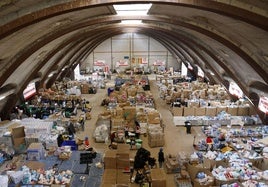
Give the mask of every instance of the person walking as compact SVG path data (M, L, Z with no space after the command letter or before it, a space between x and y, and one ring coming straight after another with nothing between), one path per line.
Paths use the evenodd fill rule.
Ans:
M159 168L162 168L163 166L164 159L164 155L163 148L160 148L160 152L159 150L158 156Z

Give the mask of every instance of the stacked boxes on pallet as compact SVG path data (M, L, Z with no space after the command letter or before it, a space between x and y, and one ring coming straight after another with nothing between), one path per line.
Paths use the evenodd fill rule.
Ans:
M43 159L45 154L45 150L42 144L43 143L31 143L28 148L27 151L27 159L33 161L37 161Z
M117 150L109 150L105 152L104 159L104 164L105 168L103 176L103 182L102 187L111 186L111 184L117 184L128 185L130 182L130 173L124 171L128 171L130 167L130 160L129 153L130 149L129 145L125 144L118 144L118 146Z
M160 147L164 146L165 141L164 140L164 134L162 128L161 129L160 125L149 125L148 128L148 143L150 147Z

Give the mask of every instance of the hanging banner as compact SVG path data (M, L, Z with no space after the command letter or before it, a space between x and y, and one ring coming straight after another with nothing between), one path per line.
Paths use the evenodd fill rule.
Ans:
M109 72L109 66L105 66L104 68L104 72Z
M36 94L36 90L35 83L30 83L23 92L24 99L26 100L30 98Z
M136 63L136 59L134 58L132 58L131 61L132 64L135 64Z
M104 60L98 60L94 62L94 66L106 66L106 64Z
M188 69L193 70L193 68L189 62L188 65Z
M234 82L230 82L229 89L230 94L231 94L238 97L238 98L242 98L243 96L243 92L238 85Z
M117 66L129 66L128 61L129 60L118 60L120 61L116 62L117 64Z
M148 64L147 58L142 58L142 64Z
M157 60L155 60L153 64L155 66L164 66L165 65L165 61Z
M268 114L268 98L266 97L260 97L260 98L258 106L259 110L260 110L266 114Z
M203 78L204 78L204 73L202 69L198 66L198 74L197 72L198 76L199 76Z

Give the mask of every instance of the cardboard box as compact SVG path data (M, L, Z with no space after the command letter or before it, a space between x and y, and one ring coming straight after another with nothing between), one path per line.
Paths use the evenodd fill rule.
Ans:
M194 116L195 114L195 108L185 107L184 108L183 115L186 116Z
M116 182L117 170L115 169L105 169L102 177L102 181L105 183L115 184Z
M216 108L216 114L218 114L223 111L227 112L227 107L221 106L220 106Z
M206 115L209 116L216 116L216 107L207 107L206 110Z
M44 169L45 168L45 164L41 162L35 161L28 161L26 164L27 167L33 170Z
M116 162L116 168L119 169L123 169L130 168L130 161L129 156L127 157L117 157Z
M123 173L123 170L121 169L117 169L117 173L116 171L117 175L116 183L119 184L126 184L130 183L130 174L128 173Z
M183 116L183 107L174 107L173 106L172 111L173 116Z
M198 172L203 172L201 171L206 172L210 170L208 168L204 168L203 165L199 166L200 165L193 165L189 163L187 165L187 170L191 179L191 181L194 181Z
M33 161L40 160L44 158L45 152L44 148L42 144L43 143L31 143L28 148L27 151L27 159Z
M238 109L238 114L236 115L241 116L248 116L249 114L249 107L245 106L239 106Z
M25 137L21 137L19 138L13 138L13 145L16 147L21 145L25 145L26 144L25 139Z
M122 157L122 155L124 155L129 156L130 148L131 147L127 144L118 144L117 146L117 150L116 154Z
M227 113L232 115L233 116L237 116L238 111L238 107L227 107Z
M151 179L151 183L152 187L166 187L166 174L165 174L163 169L158 168L156 169L151 169L151 173L150 175Z
M102 181L101 186L99 187L115 187L116 183L115 185L116 182L110 183L103 180Z
M116 169L116 151L114 150L108 150L105 152L104 159L104 165L105 169Z
M18 127L12 128L12 137L14 138L18 138L25 137L25 135L24 126L22 126Z
M203 172L208 176L209 176L209 179L211 180L206 181L201 180L203 179L199 180L197 179L193 180L194 187L209 187L214 185L215 178L212 176L211 172L210 172L206 170L204 171L200 171Z
M136 107L130 106L126 106L123 108L123 112L126 113L126 112L131 113L135 113L136 115Z
M195 115L198 116L205 116L206 114L206 108L205 107L201 107L199 108L195 108Z
M257 113L256 109L252 106L250 106L249 109L249 116L256 115L257 115Z

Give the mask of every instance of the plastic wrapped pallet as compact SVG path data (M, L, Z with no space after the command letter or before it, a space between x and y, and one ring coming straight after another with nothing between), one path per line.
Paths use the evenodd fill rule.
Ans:
M0 175L1 186L4 187L8 187L8 183L10 182L8 182L9 180L9 179L7 175Z

